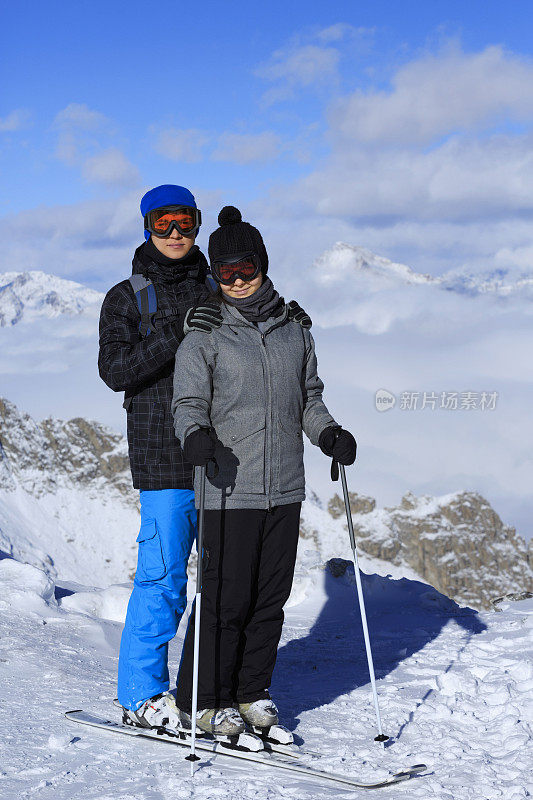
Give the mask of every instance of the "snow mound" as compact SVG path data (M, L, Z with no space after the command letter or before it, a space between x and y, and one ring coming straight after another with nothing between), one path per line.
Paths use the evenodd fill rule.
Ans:
M19 562L10 558L4 558L0 563L0 609L7 611L13 607L21 611L32 611L41 614L47 607L56 605L54 593L55 587L54 581L44 572L31 565Z
M90 591L80 592L64 597L61 601L61 607L68 611L81 613L94 618L120 622L124 623L129 599L131 592L131 585L112 585L105 589L95 589Z

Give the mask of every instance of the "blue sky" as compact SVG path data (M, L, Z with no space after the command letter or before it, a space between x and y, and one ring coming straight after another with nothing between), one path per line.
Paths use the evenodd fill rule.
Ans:
M203 247L220 205L234 202L265 231L275 257L290 264L296 257L308 263L340 238L428 272L438 273L450 268L499 266L497 255L508 246L514 254L505 266L521 266L526 241L516 217L528 218L533 208L531 190L516 186L517 176L528 177L532 115L531 3L378 0L374 2L272 2L257 7L245 2L191 4L185 17L179 4L161 5L161 16L144 2L88 4L58 2L3 4L1 33L0 170L4 191L0 200L0 230L9 240L0 269L36 268L84 280L99 289L127 268L126 254L140 239L135 207L144 189L162 182L184 183L194 189L206 220L199 242ZM508 188L484 184L487 166L497 160L511 177ZM463 192L438 183L442 169L466 178ZM406 117L419 102L431 123L424 133L424 118L406 125ZM28 211L40 216L36 239L30 243L26 225ZM452 90L442 101L448 117L437 106L448 71ZM474 248L482 227L492 226L490 242ZM502 84L491 98L491 82L500 74ZM107 222L117 208L119 218L111 229ZM438 189L425 196L425 189L436 181Z

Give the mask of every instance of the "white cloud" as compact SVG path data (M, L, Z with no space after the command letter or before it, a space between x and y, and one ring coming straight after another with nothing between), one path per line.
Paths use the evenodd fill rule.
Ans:
M455 325L461 329L461 341L465 344L472 337L479 337L490 319L490 330L506 325L508 317L527 319L533 294L533 268L529 270L530 281L520 284L515 271L503 270L498 276L488 270L485 275L469 276L465 270L459 270L437 277L422 274L407 267L376 256L366 249L338 243L318 258L307 268L303 282L301 270L296 277L299 281L298 296L315 321L324 328L353 325L362 333L373 336L394 333L401 335L407 324L423 338L424 342L453 341ZM515 363L509 362L505 368L506 377L518 377L516 358ZM485 366L492 373L488 360Z
M156 135L154 149L160 154L171 160L186 163L197 163L208 157L216 161L225 161L242 164L271 161L278 157L283 147L281 138L271 130L256 134L225 132L219 135L215 133L197 129L171 129L159 130L153 125L150 131ZM211 153L206 152L208 143L212 145Z
M25 109L15 109L6 116L0 119L0 132L14 132L27 127L30 120L30 112Z
M57 159L70 166L81 166L88 155L100 146L101 135L108 133L111 127L110 121L102 114L89 108L86 104L71 103L57 114L51 127L58 132L57 145L55 154Z
M108 186L129 187L139 183L140 177L137 167L131 163L120 149L111 144L116 134L112 121L103 114L90 108L86 104L72 103L56 114L52 127L57 133L56 158L69 166L79 168L85 180L92 183L100 183Z
M488 219L533 210L533 134L520 136L493 136L479 140L456 137L429 151L386 148L369 154L365 149L339 144L329 159L319 168L302 179L290 196L305 206L313 208L317 214L362 219L394 216L399 219L458 220L482 218Z
M99 112L91 109L85 104L71 103L59 112L57 114L54 120L54 127L63 129L66 128L70 129L75 128L81 130L94 130L99 128L108 122L107 118Z
M143 241L143 225L139 209L140 192L136 190L128 193L117 199L90 201L67 206L41 207L0 219L0 234L9 244L0 256L0 271L22 271L35 269L88 283L87 276L91 276L90 285L104 287L130 273L133 248ZM28 229L28 216L31 216L32 224Z
M281 79L294 86L301 86L306 87L318 81L322 83L336 76L340 54L335 48L308 44L295 48L288 48L276 51L273 55L270 62L258 68L256 72L259 76L272 80Z
M467 55L455 47L403 66L392 76L390 92L355 93L333 108L329 116L330 153L314 164L314 168L291 185L273 186L270 196L256 202L257 213L269 226L274 249L285 265L287 252L308 261L315 257L319 241L325 247L340 239L362 245L435 274L465 265L477 269L514 266L525 268L532 265L531 230L533 204L533 64L495 47ZM282 243L283 218L290 215L293 225Z
M531 243L531 235L529 235L527 244L519 245L512 247L502 247L495 253L494 258L496 264L506 268L510 266L525 270L529 272L533 269L533 243Z
M225 133L219 138L218 146L212 155L213 160L228 161L243 164L275 160L280 155L281 145L280 137L269 131L258 134L239 134Z
M124 155L121 151L116 148L111 148L87 159L83 167L83 176L90 182L102 183L111 186L130 186L138 184L140 180L139 171Z
M372 29L365 28L361 27L357 28L347 23L337 23L320 30L315 34L317 40L324 43L338 42L346 39L357 40L368 36L373 33Z
M477 53L463 53L455 46L440 54L427 56L411 62L399 69L393 77L391 91L357 91L339 103L332 116L332 125L336 133L348 140L370 144L387 143L394 145L427 143L439 136L447 135L455 131L474 130L507 120L528 121L533 120L533 62L508 53L500 46L491 46Z
M265 107L291 98L300 90L314 89L326 87L329 91L337 85L339 77L339 65L342 54L340 48L343 42L349 41L353 44L367 36L372 31L362 28L356 28L346 23L337 23L322 29L295 36L283 47L275 51L268 60L258 66L255 71L255 75L274 84L261 98Z
M180 161L186 163L194 163L202 160L205 146L209 142L209 137L205 132L198 129L182 129L170 128L158 132L156 137L155 150L161 155L173 161ZM152 132L155 133L155 128L152 128Z

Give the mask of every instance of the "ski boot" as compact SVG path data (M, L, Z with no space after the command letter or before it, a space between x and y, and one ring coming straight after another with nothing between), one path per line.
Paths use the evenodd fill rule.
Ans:
M237 736L243 732L245 727L242 719L236 709L229 707L220 709L208 709L198 710L196 721L197 728L204 732L213 734L215 736ZM190 715L181 711L182 722L186 723L190 726L192 721Z
M245 731L245 725L238 711L232 707L218 709L205 709L197 711L196 727L201 735L210 735L225 746L256 752L263 749L263 743L260 737ZM192 723L191 714L181 711L180 715L182 725L190 732Z
M164 728L170 732L175 733L183 731L183 727L181 723L180 712L176 705L174 697L171 693L167 691L152 698L146 701L135 711L130 710L123 707L123 724L133 726L148 728Z
M287 745L292 744L294 740L291 732L283 726L279 726L278 710L275 704L271 698L265 698L249 703L238 703L238 709L240 714L244 721L248 724L253 732L262 737L265 741L273 743Z

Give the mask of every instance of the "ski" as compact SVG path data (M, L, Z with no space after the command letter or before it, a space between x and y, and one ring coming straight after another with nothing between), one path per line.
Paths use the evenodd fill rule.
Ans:
M362 783L351 777L318 769L297 762L288 753L284 755L266 750L255 752L236 748L225 742L200 738L196 739L196 749L206 751L218 755L231 757L265 765L302 775L312 780L321 781L362 789L381 788L407 780L426 770L426 765L418 764L400 772L393 774L381 781L374 783ZM81 710L65 711L66 718L74 722L116 733L156 740L186 747L190 747L190 735L185 731L174 734L162 729L152 729L128 726L99 717Z

